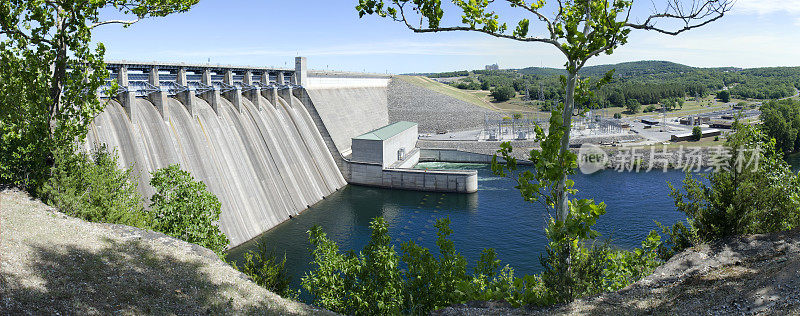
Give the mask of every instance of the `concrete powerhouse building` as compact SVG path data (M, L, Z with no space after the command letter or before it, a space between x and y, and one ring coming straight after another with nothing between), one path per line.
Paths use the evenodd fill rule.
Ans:
M418 136L418 124L405 121L400 121L361 135L352 139L352 161L357 162L379 164L384 168L394 167L401 168L410 168L417 164L419 160L419 150L415 148Z
M411 169L419 162L420 151L416 146L418 138L418 124L413 122L401 121L374 130L352 138L352 155L350 161L350 183L399 189L450 192L471 193L477 191L477 172L473 170L431 170Z

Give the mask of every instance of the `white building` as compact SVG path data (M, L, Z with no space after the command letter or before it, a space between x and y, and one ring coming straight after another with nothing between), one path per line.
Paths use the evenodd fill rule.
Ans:
M400 121L366 133L352 139L352 161L360 163L377 164L384 168L409 168L415 166L419 159L419 151L416 147L418 136L418 124L412 122Z

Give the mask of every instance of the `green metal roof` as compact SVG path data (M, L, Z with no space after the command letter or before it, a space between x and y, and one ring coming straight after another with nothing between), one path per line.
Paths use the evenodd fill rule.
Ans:
M386 140L418 124L416 123L405 121L400 121L380 128L366 133L353 139L368 140Z

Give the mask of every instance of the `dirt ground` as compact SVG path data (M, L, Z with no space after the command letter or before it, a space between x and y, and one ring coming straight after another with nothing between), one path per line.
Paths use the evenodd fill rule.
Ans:
M159 315L248 314L288 315L333 314L300 303L285 299L260 287L221 260L210 250L157 233L119 225L91 223L62 214L18 191L0 191L0 315L52 315L117 314L130 315L155 314Z
M452 307L439 311L443 315L800 315L800 228L791 231L772 234L735 237L689 249L675 256L649 276L619 291L577 300L570 304L546 308L528 308L514 309L502 304L481 303Z

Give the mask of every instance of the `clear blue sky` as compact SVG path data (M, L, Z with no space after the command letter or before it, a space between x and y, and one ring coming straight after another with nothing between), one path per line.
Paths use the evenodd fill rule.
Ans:
M449 33L415 34L396 22L371 16L359 19L354 7L358 0L202 0L191 11L162 18L144 20L128 28L115 25L105 26L95 31L94 40L106 44L108 60L160 61L225 64L293 67L293 58L298 55L308 57L309 68L377 72L383 73L434 72L482 68L485 64L499 63L502 68L516 68L535 66L561 67L565 58L552 46L539 43L520 43L475 33ZM732 12L721 20L710 25L675 37L634 30L628 44L617 50L614 55L595 57L589 64L602 64L641 60L665 60L701 67L724 66L751 67L800 65L800 0L738 0ZM665 0L636 0L634 15L641 16L649 11L648 6ZM517 17L516 9L499 11L506 16ZM111 11L103 15L109 18L119 17Z

